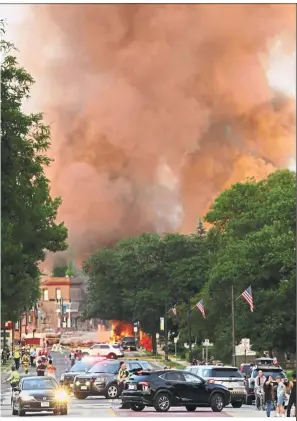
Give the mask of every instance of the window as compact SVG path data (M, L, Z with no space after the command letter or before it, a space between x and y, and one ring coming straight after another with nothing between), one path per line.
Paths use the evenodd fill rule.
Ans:
M89 373L108 373L112 374L116 373L119 369L119 364L110 364L98 363L92 367L89 371Z
M221 368L216 368L212 370L214 371L213 372L212 376L215 378L228 378L233 377L238 378L242 378L242 374L236 369L232 370L232 369L224 368L220 369Z
M164 375L164 378L168 381L185 381L184 375L182 373L174 372L169 372Z
M49 300L48 289L44 289L43 292L43 299L44 301L48 301Z
M197 375L198 375L203 378L207 378L212 377L212 371L211 369L199 368L197 371Z
M56 290L56 299L59 300L61 299L61 290L62 289L58 288Z
M53 379L49 378L46 378L42 379L25 379L22 384L22 390L48 390L57 389L58 387L58 383Z
M100 345L100 349L109 349L109 345Z
M201 379L189 373L185 373L184 375L186 382L195 383L201 383Z
M136 363L132 363L130 364L131 366L131 370L140 370L143 368L139 365L141 364Z

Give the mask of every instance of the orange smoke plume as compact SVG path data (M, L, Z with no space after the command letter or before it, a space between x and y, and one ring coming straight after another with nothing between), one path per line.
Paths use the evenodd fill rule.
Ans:
M125 236L144 232L180 231L186 233L193 231L198 216L203 215L217 194L224 188L249 176L260 178L279 167L286 167L291 157L295 155L295 102L270 88L267 77L270 51L278 39L288 54L295 49L296 24L295 5L227 5L37 5L31 7L32 21L28 18L21 34L22 61L37 81L33 95L34 104L46 112L45 117L52 127L52 154L55 160L49 172L53 194L63 196L60 216L69 228L70 250L81 259L100 246L109 245Z

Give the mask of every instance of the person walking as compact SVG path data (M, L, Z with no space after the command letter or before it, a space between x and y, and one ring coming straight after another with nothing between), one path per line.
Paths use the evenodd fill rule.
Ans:
M37 363L36 372L37 372L37 376L44 376L45 374L46 369L46 365L44 363L40 358Z
M26 352L22 357L22 364L25 374L28 374L29 362L29 358Z
M71 367L73 367L75 363L76 359L76 353L72 350L69 356L70 361L71 365Z
M287 417L290 417L291 415L291 409L294 404L296 409L296 373L293 373L292 375L292 379L289 383L288 389L287 390L289 394L290 392L290 396L287 409Z
M55 379L55 375L56 369L55 364L54 366L52 359L51 361L50 359L47 367L47 373L49 377L54 377Z
M274 399L274 388L272 376L269 376L267 381L265 382L263 387L264 389L265 398L266 408L266 413L267 417L270 417L270 415L273 410L274 404L273 405Z
M36 349L33 346L30 350L30 364L32 368L34 366L34 362L37 355Z
M125 383L129 378L129 372L125 363L126 362L121 362L120 364L120 368L117 379L119 388L120 395L122 395L122 393L124 389ZM122 403L122 406L118 409L130 409L130 406L127 404Z
M279 417L285 417L284 403L286 390L286 387L282 381L281 377L279 376L276 377L277 387L277 401L276 416Z
M262 370L259 370L258 375L255 380L255 396L256 400L255 405L257 410L260 410L260 394L264 393L264 384L266 381L266 379L264 375Z
M16 346L13 353L13 357L15 364L16 369L18 372L20 365L20 348L17 346Z

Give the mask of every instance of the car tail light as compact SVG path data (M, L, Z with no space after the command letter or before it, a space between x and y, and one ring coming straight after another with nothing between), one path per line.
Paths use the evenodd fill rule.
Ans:
M208 382L211 383L215 383L215 380L213 379L209 379Z
M142 385L142 390L147 391L149 389L150 385L150 383L145 381L144 382L140 382L138 383L141 387Z

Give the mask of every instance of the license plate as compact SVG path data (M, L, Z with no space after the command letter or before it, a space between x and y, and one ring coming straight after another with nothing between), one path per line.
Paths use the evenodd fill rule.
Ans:
M70 387L73 387L73 384L70 384Z
M49 407L50 405L50 403L48 402L41 402L41 407Z
M87 390L87 386L81 386L81 390Z
M128 387L128 389L133 390L135 389L135 386L131 384L129 384Z

